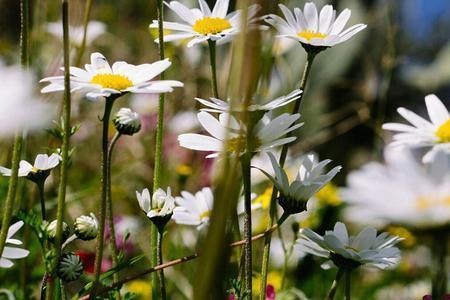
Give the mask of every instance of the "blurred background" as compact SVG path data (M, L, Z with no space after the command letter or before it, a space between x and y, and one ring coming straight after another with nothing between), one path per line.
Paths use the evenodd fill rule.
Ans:
M348 41L319 54L315 61L301 110L305 126L298 131L299 141L291 150L292 161L302 153L313 151L343 167L334 182L317 195L315 210L291 220L273 240L272 271L269 276L269 284L273 286L279 299L322 299L334 277L334 271L321 271L317 260L294 251L287 260L285 256L295 236L292 229L299 223L320 232L331 228L340 217L343 206L339 194L339 187L344 186L347 173L372 160L382 160L382 148L390 138L389 133L381 131L381 123L401 120L395 109L401 105L426 116L424 96L433 92L450 107L450 2L446 0L332 0L315 2L317 6L332 4L339 12L346 8L353 10L349 25L366 22L368 28ZM166 44L166 55L174 62L165 77L185 82L185 87L167 96L163 186L171 186L175 196L182 190L194 192L211 183L214 161L203 159L206 154L179 148L177 134L200 130L196 118L197 103L193 97L208 97L210 93L208 54L205 45L189 48L181 42ZM116 102L115 110L128 105L142 115L143 130L134 136L119 140L113 159L113 200L120 242L129 232L129 238L121 244L128 258L144 252L149 253L149 221L140 210L134 192L151 186L157 97L128 95ZM106 1L100 0L93 2L86 49L81 59L81 65L88 63L90 52L101 52L112 62L122 60L135 64L154 62L158 58L157 45L153 42L157 34L147 27L156 16L156 2L149 0ZM71 223L79 215L95 212L100 190L100 138L103 103L90 101L76 94L73 98L73 123L82 126L72 138L73 154L69 178L66 222ZM386 228L406 238L401 244L404 258L396 269L387 272L365 271L360 284L353 287L356 299L419 299L430 290L428 267L429 250L417 242L415 236L407 228ZM262 53L264 58L259 91L255 101L263 102L287 94L298 86L307 54L300 45L276 39L271 30L263 33ZM36 79L59 74L62 63L62 33L59 1L32 0L31 68ZM10 272L0 271L0 287L15 291L18 297L27 299L35 296L43 272L39 251L32 251L30 256ZM0 0L0 64L18 64L20 22L18 0ZM170 223L165 260L172 259L192 253L204 236L195 229ZM170 299L190 299L197 266L194 261L166 270ZM28 135L24 155L29 162L39 153L50 152L60 144L53 136L43 130ZM255 212L254 233L264 231L267 220L267 203L270 196L269 184L255 173L254 184L258 196L254 201L262 206ZM70 1L70 22L72 26L72 60L75 64L81 37L85 0ZM228 81L234 78L229 72L231 56L229 44L218 48L219 89L225 91ZM21 179L18 206L28 209L38 205L37 192L31 183ZM149 279L145 277L124 287L142 299L150 299ZM85 242L72 246L83 258L87 266L93 263L94 245ZM10 167L12 139L2 139L0 143L0 165ZM47 181L48 208L55 207L56 197L57 171ZM278 14L275 1L291 7L303 7L305 0L273 1L269 9ZM41 97L59 109L62 98L61 94L49 94ZM0 206L5 198L8 178L0 178ZM29 231L25 231L28 249L38 248L37 242ZM147 261L123 271L130 274L149 265ZM68 289L75 291L84 284L82 279L69 285ZM178 21L175 15L166 10L165 20ZM192 0L181 0L183 4L198 5ZM259 272L259 258L255 263L255 272ZM36 95L43 86L36 83ZM261 243L256 243L255 249L263 249ZM106 269L110 263L107 256L104 263Z

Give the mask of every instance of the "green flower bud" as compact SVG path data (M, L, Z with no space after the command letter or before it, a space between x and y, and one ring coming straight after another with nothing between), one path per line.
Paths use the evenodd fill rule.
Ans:
M132 135L138 132L141 128L141 124L139 114L135 112L128 108L121 108L114 118L113 121L117 131L121 134L128 135Z
M80 258L80 257L72 252L67 252L62 255L59 262L57 269L57 274L64 282L68 282L76 280L82 276L84 269L84 267Z
M57 220L55 220L53 221L47 225L45 229L47 234L48 240L53 243L55 241L56 235L57 224ZM68 223L63 222L63 226L62 241L63 242L68 238L70 234L70 230L68 225L66 224Z
M81 216L76 219L74 225L74 231L76 235L79 239L86 240L91 240L95 238L96 238L98 231L98 223L96 218L94 214L90 212L90 216Z

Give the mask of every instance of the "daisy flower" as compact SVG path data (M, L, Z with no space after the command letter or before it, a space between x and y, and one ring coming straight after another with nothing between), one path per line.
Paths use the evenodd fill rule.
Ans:
M323 257L330 260L321 266L325 268L336 266L340 268L352 269L363 265L369 267L374 267L382 269L394 266L400 259L400 250L395 245L403 239L397 236L391 236L385 232L378 234L376 229L372 228L365 228L356 236L349 236L346 226L342 222L337 222L334 227L334 231L328 231L322 236L307 228L300 229L300 237L296 242L296 249L319 257Z
M285 96L282 96L269 102L265 104L255 104L248 106L247 111L253 112L254 111L270 111L275 109L286 105L300 98L302 93L302 91L298 89ZM214 98L210 98L210 100L200 99L202 98L194 98L208 108L201 109L202 111L222 113L231 111L236 112L242 112L246 109L243 107L231 107L229 102Z
M371 162L360 169L349 174L347 178L347 188L342 190L342 199L350 205L346 213L349 219L356 222L365 223L372 222L376 225L396 224L409 227L429 229L442 227L450 224L450 211L449 207L450 193L450 156L443 152L438 152L435 159L428 165L424 165L417 161L408 149L398 151L388 148L385 152L385 163Z
M213 205L214 197L211 188L206 187L194 194L184 191L181 192L182 197L176 197L175 200L177 207L175 207L174 212L173 218L176 223L180 224L196 226L199 231L207 227L209 223L210 215Z
M52 169L59 165L59 163L62 159L60 155L54 153L49 156L46 154L38 154L33 165L28 162L24 160L20 160L18 177L29 177L32 181L36 177L43 176L47 177ZM11 176L11 169L3 168L5 167L0 167L0 173L4 176Z
M303 11L299 8L294 8L294 12L290 11L286 6L279 4L281 10L285 19L273 14L267 16L265 21L273 26L279 32L278 36L298 41L305 47L320 47L325 48L334 46L347 40L357 33L366 28L366 24L357 24L343 30L351 15L351 10L345 9L336 19L336 12L331 5L325 5L319 13L314 3L310 2L305 4Z
M288 176L275 157L272 153L268 152L275 174L275 177L260 169L273 183L280 193L280 197L278 199L280 206L284 209L285 213L292 214L300 213L306 209L307 201L324 186L333 179L334 176L341 170L340 166L335 167L327 173L324 172L324 169L332 160L325 160L318 162L317 157L313 154L305 155L303 158L295 180L290 183Z
M86 44L90 45L93 41L106 32L106 26L104 23L97 21L89 21L87 26L86 39ZM76 46L80 46L82 42L84 33L84 26L69 26L69 34L71 42ZM52 22L47 24L47 31L59 39L63 41L63 31L62 22Z
M415 113L407 109L402 107L397 110L400 115L408 121L411 125L399 123L387 123L383 125L382 129L398 132L393 137L392 146L398 146L421 147L431 147L431 149L427 152L423 158L423 162L430 162L435 157L436 153L442 150L450 154L450 115L448 110L439 98L432 94L425 97L426 105L430 121L426 120Z
M147 216L153 223L159 227L162 226L162 227L171 219L175 206L175 201L171 194L171 190L169 186L166 192L160 188L155 191L151 197L148 189L145 189L140 193L136 191L137 200L138 200L140 208L145 212Z
M13 266L12 259L18 259L23 258L28 256L29 251L24 249L15 247L5 246L3 251L0 256L0 268L9 268ZM23 243L19 240L12 238L15 233L22 227L24 223L23 220L15 223L9 227L6 240L6 244L20 245Z
M200 112L197 116L200 123L203 127L211 136L190 133L178 135L178 140L181 147L201 151L212 151L214 153L207 156L207 158L217 157L219 154L224 152L236 155L242 155L245 151L246 137L245 126L228 113L221 113L218 120L212 115L206 112ZM292 125L300 118L299 114L290 115L288 114L283 114L271 120L266 113L263 118L254 126L251 136L252 147L249 151L256 152L265 151L294 141L297 137L292 137L284 138L286 134L302 126L303 124Z
M182 87L183 83L171 80L152 80L171 66L171 62L167 59L148 64L134 65L121 61L115 62L111 67L106 59L101 53L96 52L91 55L91 64L85 64L85 70L75 67L70 67L71 92L80 91L84 91L89 99L96 99L113 96L117 97L126 93L140 93L155 94L172 92L174 87ZM42 94L64 90L64 76L54 76L42 79L41 82L47 82L50 84L41 90Z
M191 47L196 44L204 42L208 40L214 41L221 44L229 41L240 32L241 26L241 11L237 11L227 14L229 6L229 0L217 0L217 1L212 11L205 0L199 0L199 5L200 9L196 8L191 9L177 1L173 1L165 4L183 21L182 23L170 22L163 22L163 26L165 30L170 30L176 32L164 36L164 42L167 42L186 39L191 39L186 46ZM259 5L253 5L248 8L248 16L247 21L250 27L254 27L256 19L255 17L259 9ZM158 28L158 21L154 20L149 28ZM155 42L160 41L157 38Z

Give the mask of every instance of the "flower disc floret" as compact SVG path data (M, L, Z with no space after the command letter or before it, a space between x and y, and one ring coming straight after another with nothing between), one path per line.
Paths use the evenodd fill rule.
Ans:
M450 143L450 119L448 119L445 123L440 126L439 127L434 134L438 137L440 142L443 143Z
M91 83L100 85L103 88L108 88L120 91L125 90L130 87L133 86L133 82L127 77L123 75L117 74L97 74L92 77L90 81Z
M225 19L216 17L206 17L196 21L193 26L192 26L195 31L204 35L213 34L218 34L227 29L233 28L232 27L229 21Z

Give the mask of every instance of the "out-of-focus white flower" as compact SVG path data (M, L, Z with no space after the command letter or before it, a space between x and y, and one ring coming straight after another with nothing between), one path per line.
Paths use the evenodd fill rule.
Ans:
M218 120L212 115L206 112L200 112L197 116L200 123L212 136L196 134L184 134L177 136L181 146L189 149L201 151L212 151L214 153L207 156L207 158L216 157L223 152L235 155L240 155L246 151L256 152L265 151L294 141L297 137L283 137L288 133L302 126L303 124L292 125L300 118L299 114L290 115L288 114L283 114L271 120L267 113L255 126L251 134L252 138L251 149L245 149L246 139L245 126L228 113L221 113Z
M349 220L364 223L372 222L382 225L390 223L420 228L432 228L450 224L450 211L449 207L450 193L450 155L440 151L430 165L423 165L415 159L409 150L397 151L388 147L385 152L385 164L374 162L368 164L360 170L350 173L347 179L347 187L342 192L342 199L351 205L346 212Z
M394 141L390 144L394 146L425 147L432 147L423 158L423 162L429 162L433 160L437 152L444 151L450 154L450 116L449 112L440 99L436 96L432 94L425 97L426 105L431 122L421 117L415 113L405 108L398 108L398 113L413 125L413 126L399 123L387 123L383 125L383 129L398 132L393 137Z
M430 283L425 281L417 281L412 283L404 284L399 284L399 283L386 286L382 288L375 292L374 299L379 300L393 299L400 300L423 299L424 295L428 294L431 289Z
M171 195L171 190L169 186L166 192L160 188L155 191L151 197L148 189L144 189L142 193L136 192L137 199L141 208L146 214L149 219L158 226L163 226L169 221L172 216L175 205L175 199Z
M9 268L13 266L13 262L10 260L23 258L28 256L29 251L21 248L8 246L5 246L0 256L0 268ZM24 225L23 220L15 223L9 227L6 239L6 244L20 245L23 243L19 240L12 238L15 233Z
M85 64L85 70L75 67L70 67L71 92L80 91L87 93L86 96L91 99L97 99L114 95L119 96L125 93L141 93L156 94L172 92L174 87L182 87L183 83L172 80L152 80L171 66L171 62L167 59L150 64L133 65L122 61L117 61L111 67L105 57L100 53L96 52L91 54L91 64ZM49 82L50 84L41 90L42 93L47 93L60 91L64 91L64 76L55 76L42 79L40 82Z
M170 131L176 134L180 134L190 132L196 130L199 126L200 124L197 118L197 113L193 111L183 111L178 113L168 120L168 127Z
M90 44L101 35L106 32L106 26L104 23L97 21L89 21L87 26L86 39L86 44ZM69 26L69 36L72 44L76 46L81 46L84 33L84 26ZM56 37L61 40L63 39L63 31L62 22L52 22L47 24L47 31L52 34Z
M201 230L209 225L210 214L213 206L214 199L212 191L210 187L206 187L194 194L184 191L181 192L182 197L176 197L175 200L177 207L175 207L174 212L173 218L176 223L180 224L196 226L198 230Z
M372 267L383 269L394 266L400 259L400 250L394 246L403 239L396 236L391 236L385 232L377 235L377 230L373 228L366 228L360 232L357 236L349 236L345 224L337 221L333 231L328 231L322 236L309 229L300 229L300 237L296 243L296 249L317 256L329 259L322 267L336 267L351 269L362 265Z
M11 136L21 130L34 130L42 128L53 118L53 112L49 105L42 102L33 96L34 83L31 74L27 73L17 66L5 67L0 63L0 120L2 120L2 124L0 127L0 136L6 137Z
M351 15L351 10L345 9L336 19L336 12L331 5L325 5L321 10L319 15L316 5L311 2L306 2L303 12L300 8L294 8L294 14L286 6L278 4L284 16L284 19L276 15L271 14L266 17L266 22L275 27L279 34L278 36L295 40L301 43L305 46L322 47L331 47L347 40L357 33L366 28L366 24L360 24L354 25L343 31Z
M254 104L249 106L246 110L251 112L254 111L270 111L275 109L286 105L296 100L301 97L302 91L300 90L295 90L286 96L282 96L267 103L262 105L258 104ZM200 103L207 107L200 110L208 112L225 113L233 111L234 112L241 112L245 111L245 107L231 107L229 102L214 98L210 98L210 100L207 100L199 98L194 98Z
M28 162L24 160L20 160L18 175L20 177L24 177L28 176L32 173L38 173L43 172L47 173L52 169L59 165L59 163L62 159L60 155L54 153L49 156L46 154L37 154L35 161L33 166ZM3 168L5 167L0 167L0 173L4 176L11 176L11 169Z
M196 44L211 40L221 44L225 43L229 41L241 31L241 20L242 18L240 10L227 14L229 6L229 0L217 0L212 12L205 0L199 0L200 9L190 9L176 0L166 4L169 8L183 20L183 23L169 22L164 22L163 26L165 30L171 30L176 32L172 34L168 34L164 36L164 42L168 42L186 39L191 39L186 47L191 47ZM257 5L253 5L248 8L248 14L247 21L250 28L258 26L254 23L258 20L255 17L260 7ZM149 28L158 28L158 21L154 20ZM158 37L155 42L159 41Z
M138 132L141 128L141 124L140 117L138 113L133 111L129 108L121 108L114 117L113 122L117 130L121 134L132 135Z
M275 174L275 177L274 177L262 170L280 192L279 203L283 208L286 213L291 214L300 213L306 209L307 201L336 175L342 167L338 166L326 173L324 173L324 169L332 160L325 160L318 162L317 157L313 154L309 154L304 156L295 180L290 183L288 176L282 167L278 163L275 157L272 153L268 152Z

